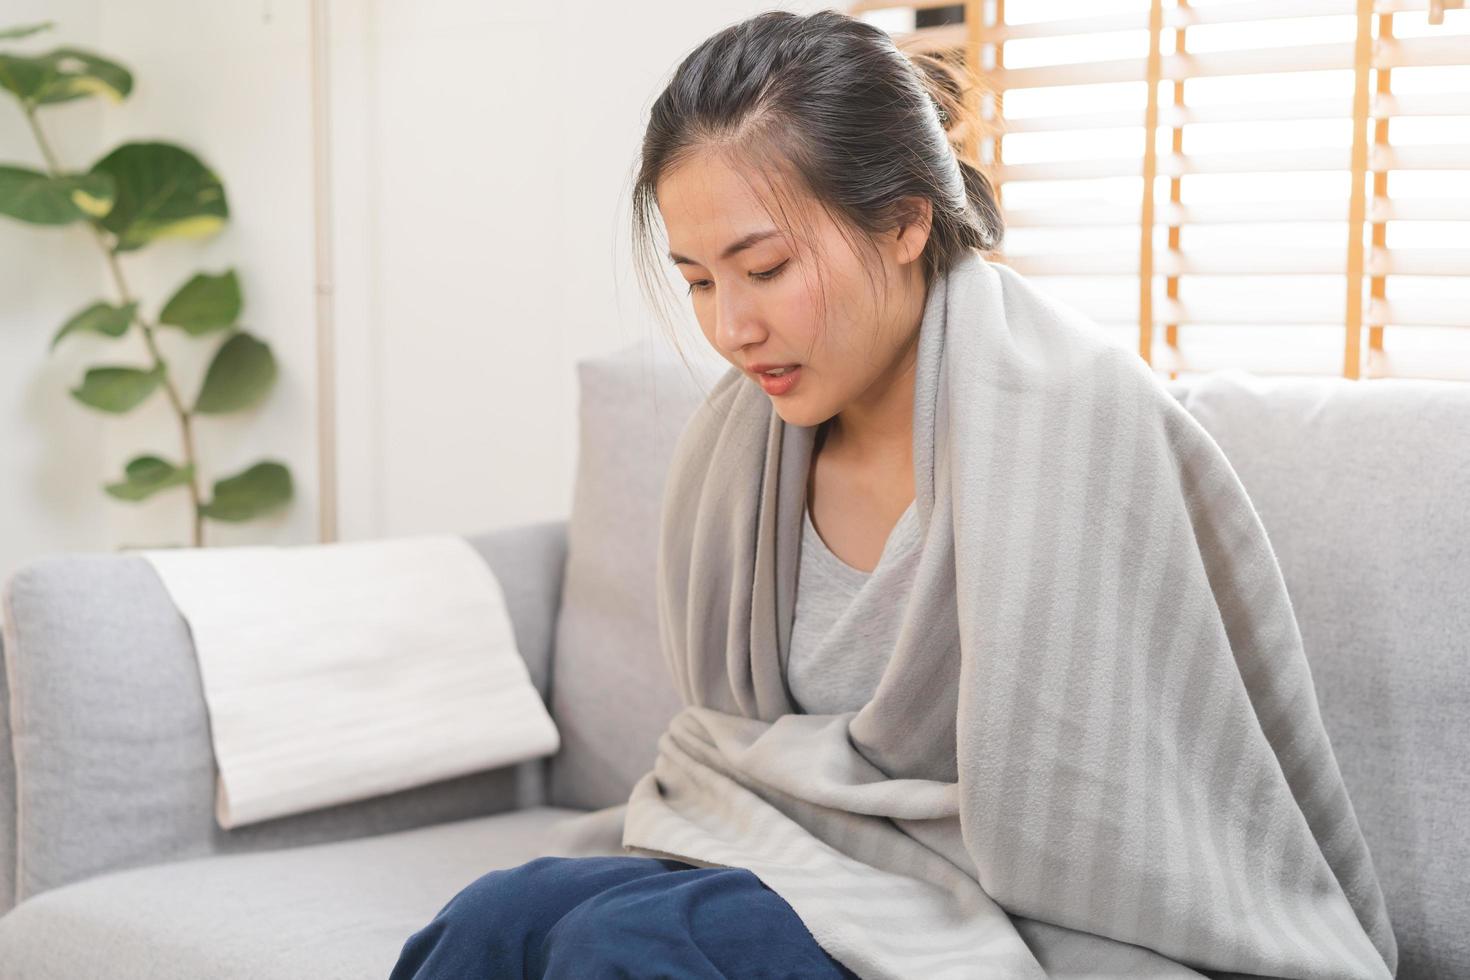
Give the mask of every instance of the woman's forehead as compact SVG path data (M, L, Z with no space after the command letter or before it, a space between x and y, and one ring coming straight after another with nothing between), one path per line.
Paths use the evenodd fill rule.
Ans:
M692 219L699 223L718 221L725 223L748 221L756 216L764 217L765 209L749 174L743 174L720 155L709 153L699 153L683 161L666 173L657 183L656 194L659 207L666 220L684 221Z
M768 240L791 242L792 233L787 220L796 212L808 221L812 210L779 176L743 171L717 154L703 153L685 160L658 181L655 197L668 234L672 260L682 256L705 262L729 258L738 245L750 246Z

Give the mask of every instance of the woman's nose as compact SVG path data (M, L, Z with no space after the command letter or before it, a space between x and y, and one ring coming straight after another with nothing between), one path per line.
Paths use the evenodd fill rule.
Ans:
M737 291L726 289L723 296L717 296L714 333L716 344L725 352L732 355L762 339L763 334L753 304L734 293Z

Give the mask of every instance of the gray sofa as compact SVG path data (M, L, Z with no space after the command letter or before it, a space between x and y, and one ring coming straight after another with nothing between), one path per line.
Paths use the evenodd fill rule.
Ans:
M653 759L655 738L679 706L656 643L653 580L659 494L676 435L719 366L705 363L691 375L654 344L579 363L581 444L571 518L506 529L471 538L505 588L520 649L562 732L563 745L555 757L225 832L212 816L214 768L199 680L187 630L147 562L126 552L59 555L31 563L7 582L0 724L0 980L83 978L385 978L406 938L474 877L546 853L559 820L617 806ZM1470 386L1434 382L1262 379L1231 371L1166 384L1218 440L1255 501L1287 578L1329 732L1379 871L1400 945L1400 977L1470 977L1470 719Z

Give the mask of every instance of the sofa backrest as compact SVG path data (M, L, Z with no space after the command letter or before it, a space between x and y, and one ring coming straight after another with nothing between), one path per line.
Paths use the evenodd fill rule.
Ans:
M1470 385L1431 381L1268 378L1227 370L1165 385L1201 421L1231 461L1261 515L1294 603L1324 720L1384 887L1401 948L1400 977L1470 975L1470 885L1470 782L1462 760L1470 735L1470 506ZM563 749L551 760L550 802L592 808L619 804L653 761L657 738L680 705L657 642L654 577L661 489L678 433L725 364L715 361L693 376L655 340L580 363L580 453L551 683L552 710L563 735Z
M563 743L550 765L548 800L555 805L597 808L625 801L634 781L652 767L656 739L681 705L657 641L654 583L658 521L663 487L678 434L727 364L691 350L687 367L662 340L631 345L609 356L579 361L579 450L572 512L568 522L568 555L556 628L549 700Z
M1470 977L1470 775L1464 756L1470 745L1470 460L1470 385L1426 380L1264 379L1231 370L1173 389L1224 450L1253 500L1279 561L1296 612L1326 728L1382 883L1400 947L1400 977Z

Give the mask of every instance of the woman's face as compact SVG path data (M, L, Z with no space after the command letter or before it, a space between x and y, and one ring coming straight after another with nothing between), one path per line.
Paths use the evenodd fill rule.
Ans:
M700 151L667 173L657 186L658 206L668 233L670 257L685 278L702 334L720 355L747 374L748 383L764 387L778 413L789 425L816 426L857 402L881 403L884 391L911 360L925 290L919 259L928 230L914 225L875 238L888 288L874 291L870 273L829 216L817 206L806 209L810 232L819 242L827 286L827 308L823 319L818 258L778 230L745 180L716 153ZM783 382L751 372L757 365L800 365L794 376Z

